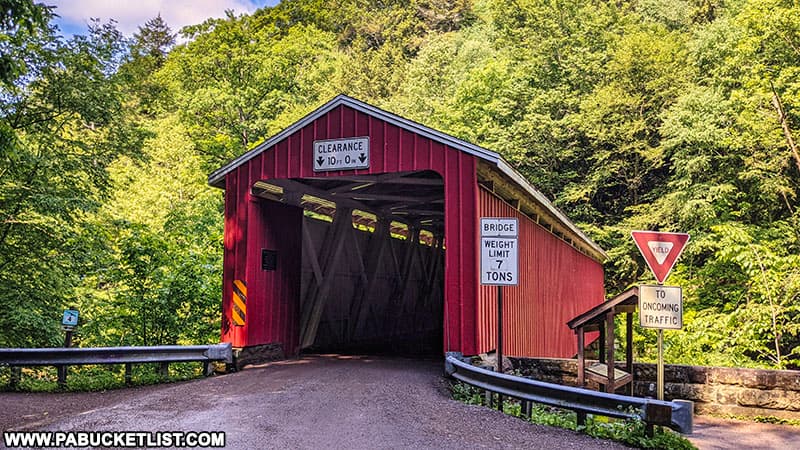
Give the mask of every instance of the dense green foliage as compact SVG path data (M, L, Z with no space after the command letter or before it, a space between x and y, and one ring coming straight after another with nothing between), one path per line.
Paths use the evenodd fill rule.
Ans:
M49 12L18 0L4 3L0 23L2 110L0 114L0 345L53 345L58 338L58 317L62 307L77 304L85 319L80 338L91 344L145 344L214 341L218 333L221 257L221 193L204 185L205 175L341 92L499 152L593 237L611 256L605 267L609 295L651 278L629 235L632 228L690 232L693 238L669 281L685 287L685 330L666 333L668 363L797 367L800 354L800 162L796 141L800 124L800 8L791 0L651 0L632 2L516 0L339 0L335 8L320 0L288 0L250 15L213 19L181 31L185 43L176 46L173 33L159 16L143 25L131 40L124 40L110 25L95 25L88 34L65 41L48 27ZM638 358L651 359L655 334L638 329Z
M123 105L123 87L114 76L123 49L120 35L113 27L94 24L87 35L64 41L46 26L15 26L14 14L8 23L3 24L1 40L13 43L15 57L12 69L3 72L4 83L0 85L0 138L0 281L0 345L50 345L58 341L58 318L63 304L75 302L82 276L102 254L88 234L85 222L102 203L113 188L107 169L119 156L136 152L143 135L128 116ZM33 21L50 13L39 10Z

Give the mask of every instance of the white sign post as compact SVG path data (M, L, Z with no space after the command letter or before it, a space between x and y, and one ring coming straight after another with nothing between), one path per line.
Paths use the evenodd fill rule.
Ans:
M370 164L369 137L356 137L349 138L313 141L313 171L318 172L361 169L369 168Z
M503 335L502 328L502 308L503 286L514 286L519 284L518 267L518 220L514 218L481 218L480 223L481 240L480 244L481 260L481 285L497 285L497 373L503 373L502 364L503 358L502 339ZM502 398L501 395L498 399L498 409L502 408Z

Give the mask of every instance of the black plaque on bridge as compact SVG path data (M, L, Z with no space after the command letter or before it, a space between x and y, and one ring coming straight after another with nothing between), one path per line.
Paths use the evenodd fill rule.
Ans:
M275 271L277 267L277 252L274 250L262 249L261 254L261 266L262 270L267 271Z

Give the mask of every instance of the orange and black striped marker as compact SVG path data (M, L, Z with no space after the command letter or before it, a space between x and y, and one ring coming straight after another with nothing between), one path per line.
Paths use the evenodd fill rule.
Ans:
M239 326L244 326L246 317L246 308L247 292L246 283L241 280L234 280L233 285L233 302L232 315L231 315L234 325Z

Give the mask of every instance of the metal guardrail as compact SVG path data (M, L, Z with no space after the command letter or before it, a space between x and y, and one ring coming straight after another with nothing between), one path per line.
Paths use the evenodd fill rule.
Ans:
M165 374L169 363L184 362L204 362L204 374L210 375L210 362L219 361L229 363L233 362L232 348L230 343L208 345L178 346L99 347L89 348L22 348L0 349L0 366L10 366L12 370L12 387L19 379L18 367L35 366L55 366L59 368L59 384L66 384L66 367L72 365L109 364L125 364L125 379L128 384L131 380L131 365L142 363L161 363L161 374Z
M463 382L488 391L522 400L575 411L578 415L578 424L583 425L587 414L626 419L642 419L651 434L654 425L665 426L684 434L691 434L693 426L692 416L693 403L689 401L674 401L670 402L643 398L631 397L548 383L511 375L498 373L477 367L463 361L461 354L452 352L447 354L445 362L445 370L448 375Z
M187 346L150 346L126 347L59 348L22 348L0 349L0 365L19 366L39 366L99 364L148 363L173 362L212 361L223 361L232 364L232 352L230 343L222 344Z

